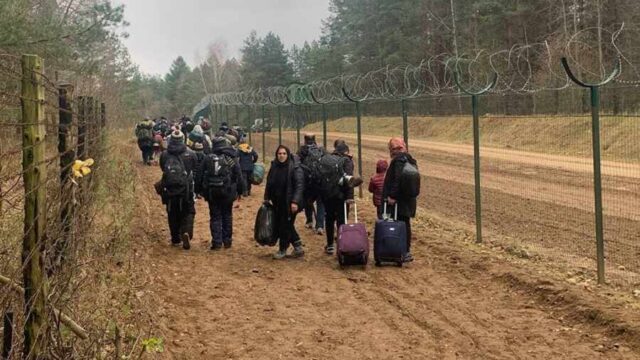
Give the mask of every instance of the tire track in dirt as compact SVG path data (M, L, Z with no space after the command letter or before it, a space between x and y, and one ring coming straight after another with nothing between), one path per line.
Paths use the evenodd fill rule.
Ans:
M148 255L140 265L154 270L154 280L147 291L157 304L161 335L166 342L163 358L174 359L222 358L229 359L346 359L550 358L598 358L621 359L638 357L632 349L625 346L597 351L600 343L608 341L599 328L584 327L593 337L587 338L576 331L556 331L565 325L551 309L531 305L533 300L512 290L509 286L482 271L482 266L509 266L502 263L494 265L488 256L477 261L465 248L452 244L457 241L448 231L416 224L414 247L417 261L401 269L392 267L340 270L335 259L322 254L323 237L313 235L302 227L303 220L299 218L299 228L308 255L303 259L271 260L273 248L258 248L252 239L253 219L260 203L262 187L257 187L252 198L242 201L235 211L234 245L232 249L218 252L209 251L208 209L202 201L197 204L196 227L192 250L187 252L170 247L165 214L158 197L153 193L152 185L160 176L159 169L139 166L138 170L143 184L139 201L151 210L152 220L140 211L140 222L149 226L145 242ZM361 203L362 217L371 229L374 210L371 205Z

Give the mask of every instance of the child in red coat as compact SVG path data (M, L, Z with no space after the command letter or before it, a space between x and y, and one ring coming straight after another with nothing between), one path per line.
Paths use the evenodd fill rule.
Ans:
M371 177L368 190L373 194L373 202L377 209L377 213L378 219L382 219L383 206L382 201L383 183L384 185L385 174L388 167L388 162L385 160L378 160L376 166L376 174Z

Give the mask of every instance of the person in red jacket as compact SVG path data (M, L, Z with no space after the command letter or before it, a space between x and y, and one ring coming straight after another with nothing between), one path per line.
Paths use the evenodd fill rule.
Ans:
M382 199L383 186L385 177L386 171L388 167L388 162L383 159L377 161L376 168L376 174L370 178L369 186L368 190L373 194L373 202L377 209L377 215L378 219L382 219L383 206Z

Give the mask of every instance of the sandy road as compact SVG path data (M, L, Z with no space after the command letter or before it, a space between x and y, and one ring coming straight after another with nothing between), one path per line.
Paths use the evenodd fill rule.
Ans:
M586 320L576 312L579 307L569 299L591 300L590 294L578 296L561 284L541 281L493 255L466 248L457 239L458 231L440 227L429 221L417 221L415 225L415 262L401 269L395 267L338 269L336 259L322 254L323 238L307 232L299 225L308 255L303 259L272 260L270 256L274 249L257 247L251 239L254 215L260 203L262 189L258 186L253 197L241 203L234 216L235 226L233 249L213 253L207 250L209 238L207 207L201 202L197 204L196 231L193 249L187 252L168 246L168 235L160 202L150 186L159 176L159 169L139 166L140 185L140 207L158 209L159 220L140 215L139 221L147 231L144 240L147 255L140 265L152 269L153 279L147 290L155 300L165 351L162 358L173 359L543 359L556 358L581 359L631 359L639 357L636 337L626 340L612 337L613 329ZM374 208L367 202L361 202L361 218L371 227ZM540 298L541 292L557 299L553 303Z

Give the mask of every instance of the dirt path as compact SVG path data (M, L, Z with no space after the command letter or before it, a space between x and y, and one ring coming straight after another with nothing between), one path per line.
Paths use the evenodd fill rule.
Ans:
M254 216L261 199L261 188L235 212L234 245L231 250L209 252L208 211L204 203L198 202L194 246L189 252L170 247L164 212L150 185L159 177L159 169L138 166L141 183L140 222L145 227L148 257L139 265L152 269L155 278L147 290L156 303L165 350L162 358L175 359L539 359L559 358L580 359L632 359L640 357L635 313L609 305L591 294L552 282L539 282L535 277L479 248L470 248L459 239L470 235L440 227L423 214L415 226L415 262L401 269L393 267L340 270L334 258L322 254L323 239L299 227L308 255L303 259L271 260L272 248L257 247L251 238ZM371 228L374 209L366 202L361 202L361 217ZM596 319L614 315L620 319L614 324L591 320L581 312L587 308Z

